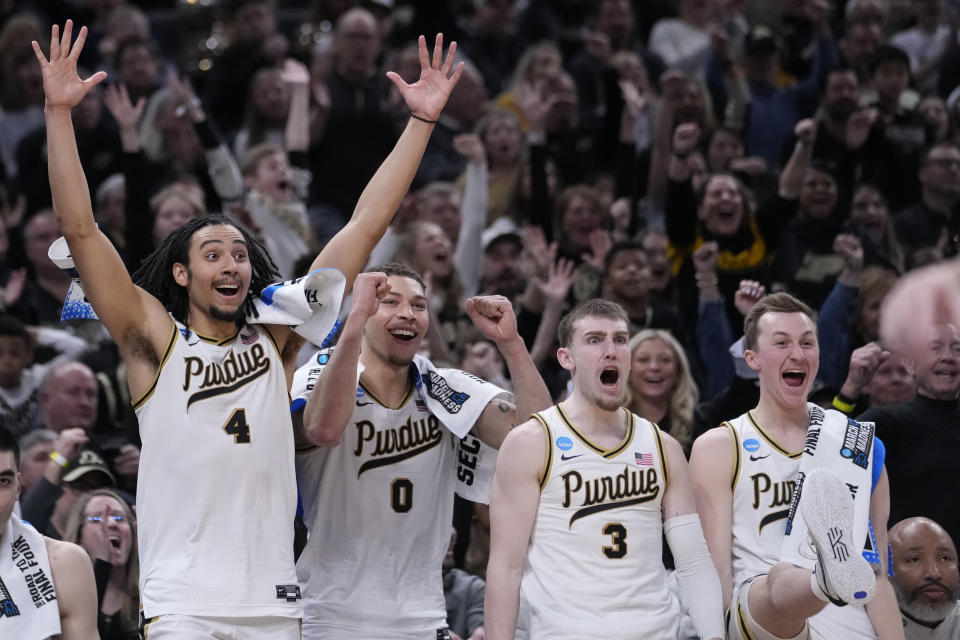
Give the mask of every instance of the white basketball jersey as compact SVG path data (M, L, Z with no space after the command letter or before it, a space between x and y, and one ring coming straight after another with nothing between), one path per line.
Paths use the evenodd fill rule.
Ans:
M296 510L293 437L285 375L275 342L264 327L247 324L234 337L217 342L176 323L153 386L134 405L139 421L142 443L137 494L141 597L146 618L164 614L243 617L258 616L300 617L293 555L293 521Z
M734 587L755 576L768 574L771 568L780 561L782 544L803 451L791 452L767 434L750 411L724 424L733 435L735 450L735 465L732 476L732 574ZM810 620L811 629L821 634L814 637L833 640L865 640L876 636L863 608L852 605L841 608L831 604Z
M559 404L535 415L544 428L548 446L537 515L529 546L520 590L529 607L530 640L601 638L609 639L650 638L665 640L678 638L679 604L671 593L662 560L662 522L661 501L668 482L668 470L658 427L625 411L628 429L622 443L609 451L593 443L571 424Z
M304 593L304 638L436 638L436 630L446 627L446 609L442 583L442 562L451 537L455 472L457 467L453 437L430 412L414 386L398 409L386 408L361 385L356 391L356 408L339 445L298 452L296 459L297 476L309 535L307 545L297 563L297 574Z
M751 411L723 424L732 432L735 449L735 463L731 483L733 493L732 516L732 574L734 587L750 577L766 574L779 561L787 517L789 513L802 451L791 452L768 436L754 418Z

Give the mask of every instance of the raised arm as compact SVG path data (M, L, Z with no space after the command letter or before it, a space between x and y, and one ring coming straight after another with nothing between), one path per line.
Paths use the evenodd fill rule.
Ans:
M77 61L86 37L86 28L82 27L71 49L72 21L66 21L62 38L57 25L52 27L49 61L43 54L37 42L31 43L42 69L45 97L45 117L48 140L48 169L54 208L61 231L66 238L80 277L84 283L86 296L115 341L131 369L131 392L136 394L148 384L171 331L171 321L160 302L134 285L116 251L94 222L88 186L79 158L70 112L107 75L100 71L84 81L77 73ZM151 347L144 349L144 342Z
M718 427L709 431L695 441L691 452L690 469L693 485L693 492L708 548L718 573L722 589L723 603L729 603L732 593L732 490L734 459L735 454L730 432L726 427Z
M546 408L551 404L550 395L522 339L517 332L516 318L509 300L502 296L484 296L467 299L466 310L474 325L488 338L494 341L503 357L513 382L515 405L503 399L493 400L482 413L475 428L477 437L490 447L499 448L509 431L531 414Z
M525 557L536 516L540 494L540 475L547 453L543 427L532 419L511 432L504 441L498 457L491 494L490 507L491 535L484 606L484 628L487 640L514 640L519 606L519 592Z
M287 153L298 151L307 152L310 140L309 129L309 114L310 98L309 89L310 77L307 68L301 63L293 59L287 59L284 64L281 74L282 79L290 88L291 92L290 105L284 135L284 143Z
M343 272L346 278L345 294L349 292L354 279L363 267L371 251L384 233L408 189L419 165L434 125L462 72L462 62L454 68L455 42L451 44L444 60L442 34L437 34L432 61L429 57L424 36L419 37L420 78L415 84L407 84L394 72L388 72L388 76L398 89L411 113L411 117L396 145L362 192L352 216L345 226L334 236L311 265L311 270L322 267L334 267Z
M337 345L307 400L303 416L303 427L307 439L314 444L322 446L334 446L340 443L342 435L348 424L355 408L355 391L357 383L357 371L364 329L367 320L378 311L379 300L389 292L390 288L385 275L381 273L365 273L358 276L350 310Z

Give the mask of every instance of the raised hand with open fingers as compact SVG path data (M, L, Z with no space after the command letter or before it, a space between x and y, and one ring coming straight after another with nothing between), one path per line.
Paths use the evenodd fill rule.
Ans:
M458 63L454 69L455 52L457 47L456 42L451 43L444 58L443 51L443 34L437 34L431 61L424 36L420 36L418 42L421 71L419 79L414 84L408 84L394 71L387 72L388 78L393 82L412 114L423 120L436 121L444 106L453 88L459 80L463 70L463 62Z
M37 41L31 42L34 52L41 66L46 104L46 109L71 109L82 101L89 91L107 77L106 72L98 71L84 81L77 73L77 60L83 48L87 33L86 27L81 27L76 40L71 44L73 24L71 20L67 20L64 26L62 38L58 24L52 26L49 59L44 55Z
M135 104L131 101L127 88L123 83L106 87L104 102L120 129L135 129L145 107L146 101L144 97L140 97Z

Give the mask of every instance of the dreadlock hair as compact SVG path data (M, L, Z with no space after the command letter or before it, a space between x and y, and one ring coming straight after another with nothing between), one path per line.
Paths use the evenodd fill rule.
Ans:
M189 265L189 250L193 233L204 227L214 225L227 225L238 229L246 243L251 267L251 279L246 297L241 308L245 315L259 317L254 304L262 289L280 279L278 270L264 246L243 229L221 214L207 214L188 221L169 235L141 264L132 277L134 283L158 299L179 323L186 324L189 305L187 289L179 285L172 276L172 268L175 263Z

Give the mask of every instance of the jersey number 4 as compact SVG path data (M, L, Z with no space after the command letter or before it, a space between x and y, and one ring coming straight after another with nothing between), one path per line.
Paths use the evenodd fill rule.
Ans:
M232 435L236 444L247 444L251 442L250 432L250 428L246 420L245 409L235 409L222 428L228 435Z
M602 546L602 553L607 557L613 559L623 558L627 552L627 545L625 541L627 536L626 528L621 523L606 523L601 530L604 535L611 536L612 545L608 546Z

